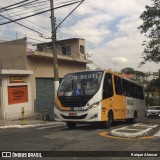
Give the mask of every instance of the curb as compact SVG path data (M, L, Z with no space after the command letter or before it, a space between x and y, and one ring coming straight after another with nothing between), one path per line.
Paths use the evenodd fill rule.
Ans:
M127 138L134 138L146 136L159 126L160 125L148 125L139 123L131 126L128 126L116 129L111 131L109 134L113 136ZM131 133L127 133L127 129L129 132L133 132Z
M40 126L45 126L54 125L52 126L57 125L55 126L65 124L62 122L48 122L50 123L42 124L31 124L17 125L12 125L0 126L0 129L15 128L28 128Z

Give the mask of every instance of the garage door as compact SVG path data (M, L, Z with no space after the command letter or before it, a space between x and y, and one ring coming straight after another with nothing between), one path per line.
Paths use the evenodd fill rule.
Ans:
M36 80L36 112L41 113L42 113L42 117L44 116L43 114L44 108L47 108L47 114L50 120L54 119L53 118L53 114L54 98L54 79L38 78Z

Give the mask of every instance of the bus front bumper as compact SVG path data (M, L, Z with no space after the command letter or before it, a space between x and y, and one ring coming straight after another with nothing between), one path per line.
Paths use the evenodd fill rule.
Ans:
M75 111L77 112L73 111L61 111L56 108L54 110L54 119L57 121L66 121L64 122L68 121L83 122L94 122L99 121L101 120L101 116L100 114L96 108L94 109L91 110L93 111Z

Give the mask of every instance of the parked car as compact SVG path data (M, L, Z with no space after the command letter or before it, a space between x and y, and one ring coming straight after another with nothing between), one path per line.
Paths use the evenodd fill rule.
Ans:
M158 117L160 118L160 106L152 106L148 108L147 113L147 118Z

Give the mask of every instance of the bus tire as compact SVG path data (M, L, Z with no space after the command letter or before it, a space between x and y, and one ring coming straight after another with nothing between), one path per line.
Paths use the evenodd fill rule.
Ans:
M135 110L133 118L126 119L126 122L132 124L136 123L137 113Z
M131 118L131 122L132 124L136 123L137 116L137 112L134 112L134 115L132 119Z
M70 129L74 129L76 126L76 122L66 122L67 127Z
M113 112L111 110L108 114L108 121L105 122L105 127L108 129L111 127L114 121L114 119Z

